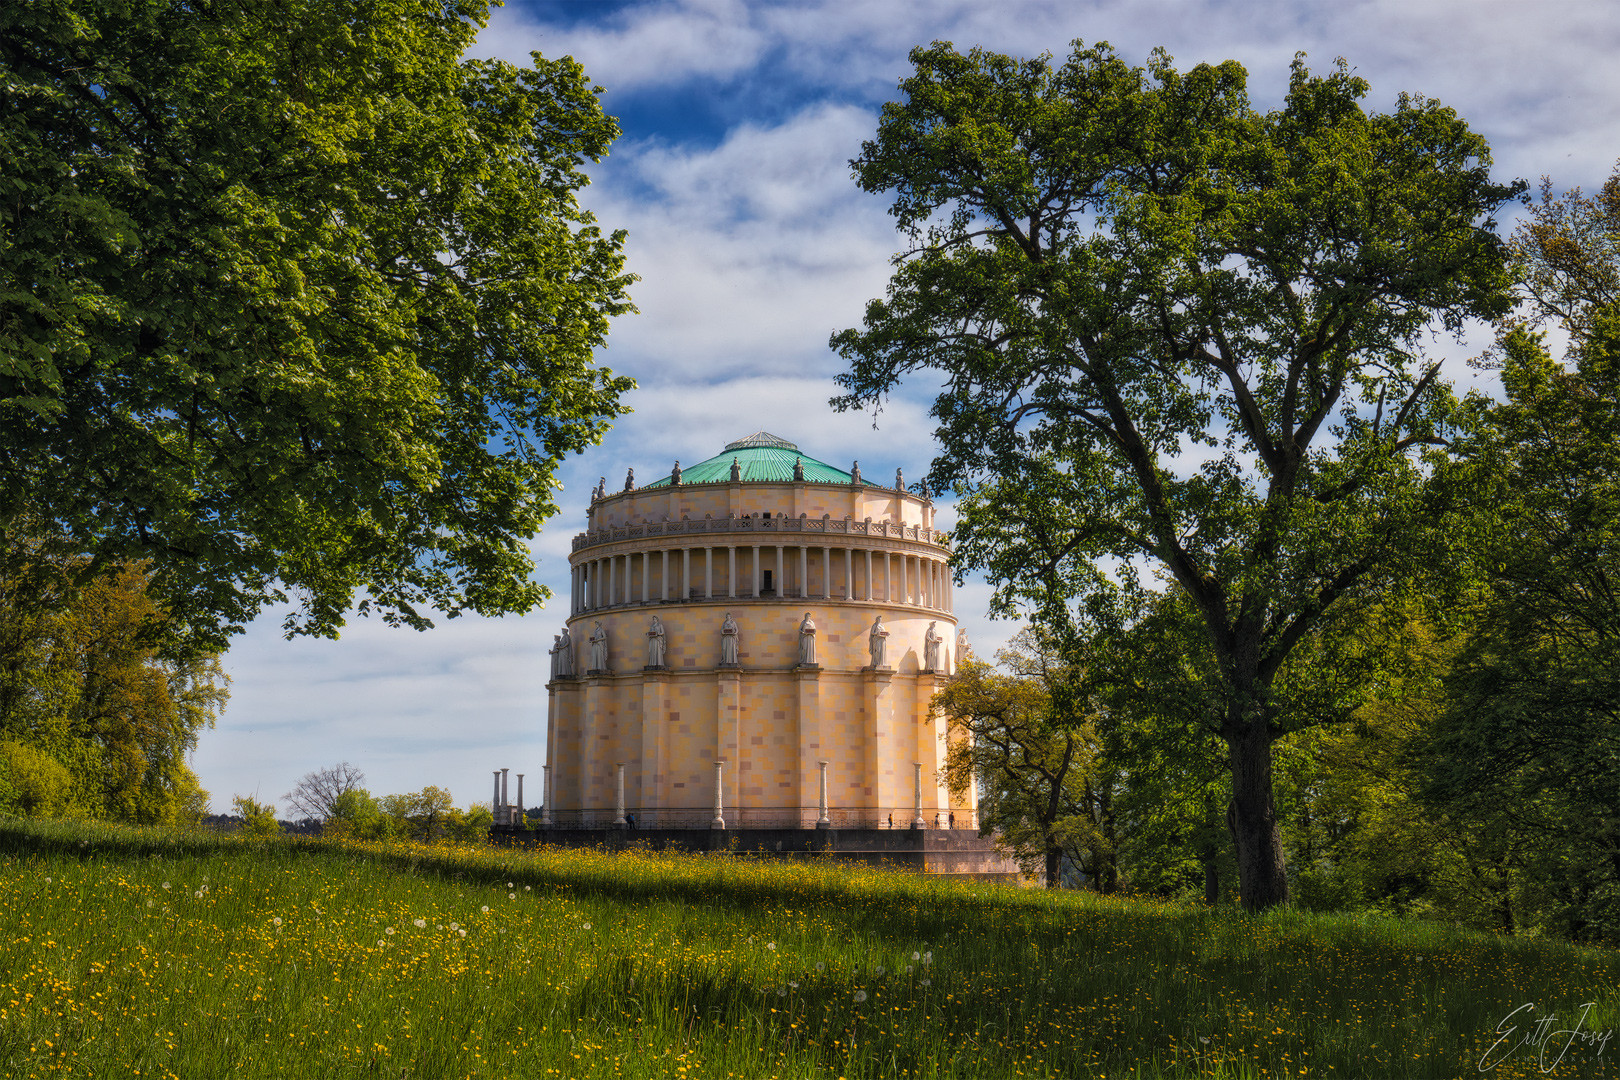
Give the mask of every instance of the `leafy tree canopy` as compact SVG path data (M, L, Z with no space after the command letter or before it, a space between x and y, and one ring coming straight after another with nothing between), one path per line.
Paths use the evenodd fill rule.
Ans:
M557 459L597 442L632 382L591 364L613 316L629 311L620 232L603 236L575 195L618 132L577 62L534 56L532 68L460 57L487 16L486 0L224 3L195 0L42 0L0 8L0 453L0 521L9 555L33 539L47 554L89 555L87 577L132 559L150 560L154 591L195 644L217 649L267 602L300 598L287 632L334 635L361 588L361 609L422 629L426 610L524 611L543 598L525 542L555 509Z
M911 53L915 69L852 166L863 189L893 193L892 212L915 246L897 256L887 298L869 303L864 324L831 339L849 363L838 407L875 406L905 377L927 372L944 383L933 409L941 448L926 484L968 496L957 536L964 565L986 567L1007 597L1033 603L1061 622L1076 599L1105 612L1139 561L1160 567L1196 610L1219 687L1211 718L1230 748L1234 792L1230 815L1246 905L1262 908L1288 895L1270 790L1270 743L1298 721L1272 694L1282 664L1344 598L1373 596L1406 570L1431 524L1421 451L1444 445L1457 403L1421 350L1424 333L1507 311L1510 283L1491 214L1523 186L1493 183L1485 141L1440 103L1403 94L1392 113L1370 115L1359 106L1368 86L1343 64L1318 77L1296 59L1284 107L1262 114L1248 104L1245 70L1233 61L1178 71L1161 51L1136 69L1108 49L1077 44L1065 64L934 45Z

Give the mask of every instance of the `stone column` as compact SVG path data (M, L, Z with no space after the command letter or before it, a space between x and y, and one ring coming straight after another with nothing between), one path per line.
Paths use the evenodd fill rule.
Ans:
M689 599L690 585L690 560L691 548L685 546L682 550L682 571L680 588L675 599L684 602Z
M500 791L502 810L505 819L503 823L510 824L510 805L508 781L508 769L503 768L501 772Z
M712 545L707 545L704 549L705 555L704 559L705 565L705 599L712 599L713 592L712 587L712 573L713 553L714 549Z
M908 568L910 559L908 555L902 553L899 557L900 573L899 602L903 604L910 604L910 597Z
M775 591L778 598L785 597L788 592L784 572L784 548L782 544L776 544L776 576Z
M829 764L828 760L819 760L819 815L816 825L817 829L826 829L831 827L828 803L827 769Z
M846 581L845 600L854 600L853 579L853 548L845 548L846 556Z
M524 774L517 774L518 785L517 786L517 824L521 827L526 827L526 815L524 807L523 784Z
M736 545L727 545L728 559L728 598L736 598Z
M543 767L543 800L541 820L542 827L549 827L552 823L552 806L553 800L552 777L552 766L548 764Z
M501 793L500 789L501 779L501 770L494 770L494 790L492 798L492 813L495 825L501 824Z
M608 556L603 561L605 593L603 607L612 607L616 601L617 591L617 556Z
M751 575L753 580L752 595L757 598L763 594L763 565L761 555L763 545L755 544L752 547L752 558Z
M650 552L643 551L642 555L643 569L643 576L641 594L641 603L646 604L649 599L650 573Z
M824 561L823 562L822 599L831 599L831 576L832 572L831 553L831 545L823 546Z
M872 553L870 549L866 549L864 553L865 557L866 581L864 592L865 594L864 599L870 600L873 599L873 581L872 577L873 569Z
M799 590L802 597L806 598L810 597L808 570L808 548L801 543L799 561Z
M921 829L925 827L921 809L921 783L922 763L914 761L914 790L913 794L914 808L914 817L912 823L912 828Z
M627 824L625 816L625 762L616 762L616 814L614 825L622 827Z
M726 826L723 810L723 781L724 760L717 760L714 762L715 768L715 797L714 816L711 822L711 829L724 830Z

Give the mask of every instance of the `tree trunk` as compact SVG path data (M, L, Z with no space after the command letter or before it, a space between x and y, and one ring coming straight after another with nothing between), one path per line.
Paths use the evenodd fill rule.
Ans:
M1049 845L1045 853L1045 873L1046 889L1056 889L1060 887L1062 848Z
M1242 904L1247 911L1256 912L1289 901L1288 883L1272 789L1272 740L1264 715L1248 717L1230 729L1236 732L1227 736L1233 793L1228 812L1228 824L1236 855Z

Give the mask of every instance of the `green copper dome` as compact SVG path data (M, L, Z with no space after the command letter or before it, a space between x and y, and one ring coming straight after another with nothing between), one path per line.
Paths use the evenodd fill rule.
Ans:
M720 454L681 470L683 484L721 483L730 481L732 462L737 461L742 481L792 482L796 463L802 466L804 482L847 484L854 482L851 474L802 453L792 442L762 431L728 443ZM667 475L646 485L650 488L671 485L671 477Z

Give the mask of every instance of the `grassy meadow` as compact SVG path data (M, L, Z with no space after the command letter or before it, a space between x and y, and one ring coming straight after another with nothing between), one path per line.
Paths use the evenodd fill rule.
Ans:
M1620 1043L1604 1040L1620 1023L1620 954L1547 941L1503 939L1434 924L1277 912L1254 918L1233 910L938 882L882 871L739 858L248 838L94 825L0 820L0 1074L9 1077L738 1077L1286 1077L1619 1076Z

